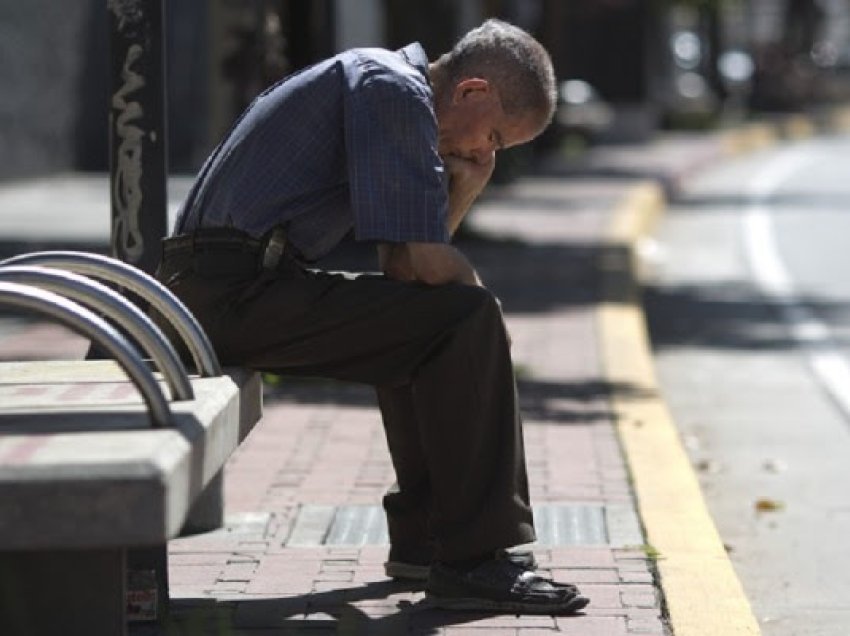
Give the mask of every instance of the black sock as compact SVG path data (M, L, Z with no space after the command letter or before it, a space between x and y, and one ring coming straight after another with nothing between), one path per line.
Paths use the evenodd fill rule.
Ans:
M444 561L445 565L457 570L471 570L488 561L493 560L494 557L492 552L460 560Z

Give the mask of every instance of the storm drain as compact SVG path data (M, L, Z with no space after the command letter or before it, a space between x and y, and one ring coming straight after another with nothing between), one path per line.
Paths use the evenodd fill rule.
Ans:
M644 540L638 519L633 507L626 505L574 504L546 504L534 507L534 516L539 545L611 545L616 547L642 545ZM285 545L294 547L323 545L342 546L386 545L389 541L384 513L380 506L346 506L302 505L296 517Z

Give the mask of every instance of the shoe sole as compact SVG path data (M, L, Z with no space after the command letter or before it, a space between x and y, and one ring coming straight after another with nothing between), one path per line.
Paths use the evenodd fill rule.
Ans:
M427 581L430 575L430 566L417 565L396 561L388 561L384 563L385 575L389 578L398 580L419 581ZM515 556L511 560L527 569L536 569L537 565L536 559L529 552L529 555Z
M428 580L430 573L430 566L416 565L394 561L389 561L384 564L385 574L388 577L396 580L415 581L420 581L424 582Z
M477 611L522 614L556 614L561 615L577 613L590 603L588 598L578 595L563 603L535 603L512 601L498 601L480 598L459 598L435 596L428 594L427 599L432 606L441 609L465 611Z

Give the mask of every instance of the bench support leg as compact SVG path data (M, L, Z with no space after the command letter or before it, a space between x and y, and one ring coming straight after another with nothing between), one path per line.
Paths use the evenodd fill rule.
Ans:
M132 601L137 601L131 609L128 617L131 621L154 622L164 623L167 618L169 609L169 593L167 555L167 544L146 547L135 547L127 550L128 587L130 591L128 598Z
M10 551L0 552L0 634L26 634L30 636L61 634L72 632L94 636L126 635L126 581L125 551L121 549L98 550Z
M221 528L224 524L224 482L222 469L213 477L192 505L180 536L212 531Z

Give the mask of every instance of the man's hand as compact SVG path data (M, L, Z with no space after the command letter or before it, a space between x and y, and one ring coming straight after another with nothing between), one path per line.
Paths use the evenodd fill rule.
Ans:
M450 234L454 234L474 201L483 190L491 177L495 166L495 151L480 160L464 158L452 155L447 155L442 157L449 174L449 211L447 223Z

